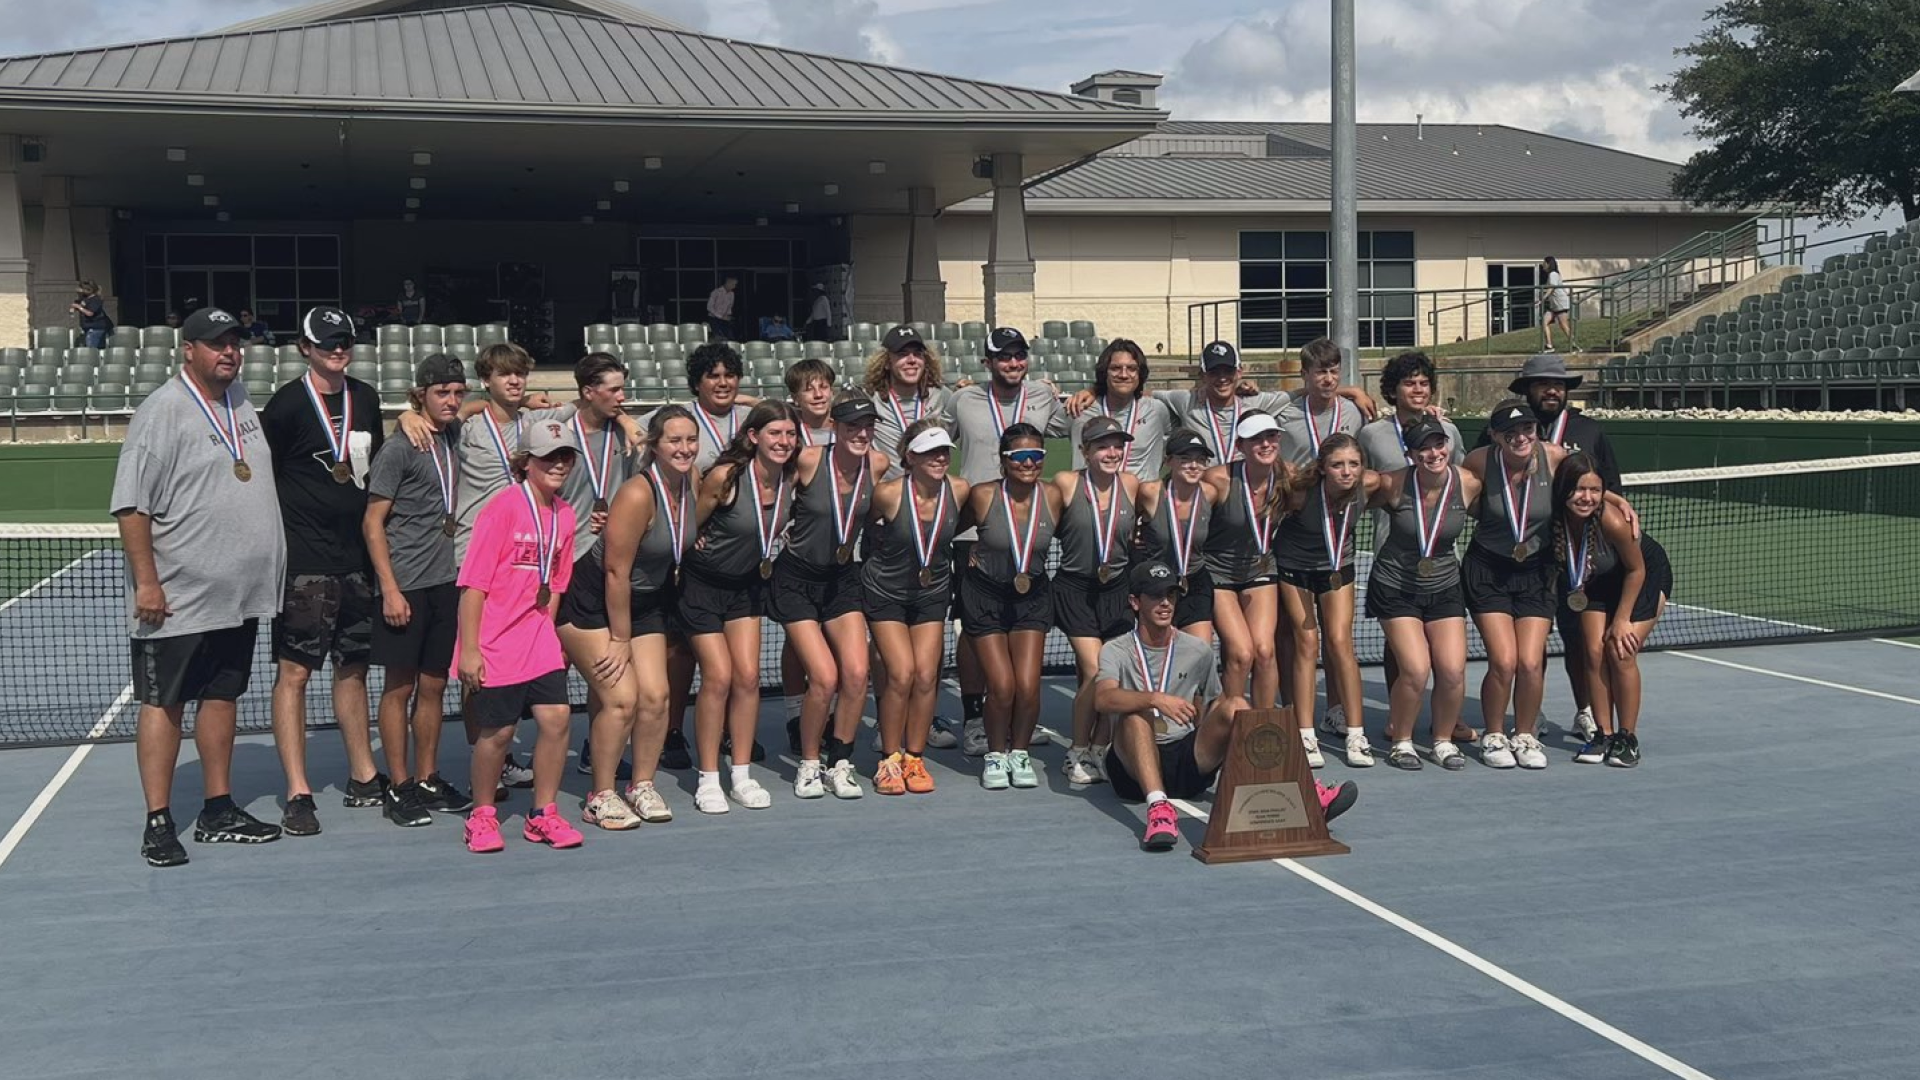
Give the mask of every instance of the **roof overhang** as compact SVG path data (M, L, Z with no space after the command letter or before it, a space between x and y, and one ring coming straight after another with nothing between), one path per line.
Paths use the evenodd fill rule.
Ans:
M411 5L414 0L318 0L314 2L227 26L215 32L219 34L254 32L288 28L384 14ZM684 31L688 28L654 14L615 0L541 0L541 6L563 11L569 11L657 29Z
M1596 200L1532 201L1432 200L1359 200L1357 212L1369 214L1436 215L1580 215L1617 214L1726 214L1740 211L1714 210L1679 201L1618 201ZM1028 216L1097 214L1120 215L1220 215L1329 214L1331 200L1145 199L1066 199L1029 197L1025 204ZM945 209L946 214L982 214L992 212L991 199L974 197Z

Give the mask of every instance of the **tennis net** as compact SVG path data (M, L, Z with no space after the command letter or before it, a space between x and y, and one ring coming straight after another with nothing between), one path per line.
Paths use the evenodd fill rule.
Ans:
M1920 629L1920 452L1632 475L1625 490L1648 532L1669 551L1676 578L1674 593L1650 645L1663 648L1868 634L1889 635ZM116 530L112 525L0 525L0 747L130 737L133 731L123 563ZM242 730L268 730L273 669L263 626L249 690L240 704ZM769 621L762 640L763 683L777 687L784 631ZM318 727L332 722L328 675L310 681L308 721ZM1359 617L1355 642L1363 664L1379 662L1383 640L1376 622ZM1047 642L1046 663L1050 672L1071 672L1073 658L1065 640L1056 632ZM584 701L584 686L575 675L575 701ZM951 672L954 637L949 631L947 660ZM1482 655L1477 636L1469 635L1473 654ZM1362 551L1372 548L1363 524ZM1362 554L1362 591L1369 559ZM380 674L369 676L377 695Z

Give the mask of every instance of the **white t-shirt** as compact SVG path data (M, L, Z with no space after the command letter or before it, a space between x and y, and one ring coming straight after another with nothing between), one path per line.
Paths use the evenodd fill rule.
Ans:
M734 293L723 285L718 287L711 293L707 302L707 312L711 317L724 320L731 319L733 311L734 299Z
M1548 306L1555 311L1564 311L1570 307L1569 296L1569 290L1563 286L1561 274L1555 270L1548 275L1547 283L1549 288L1548 297Z
M831 322L831 306L826 294L816 294L813 300L809 316L809 322Z

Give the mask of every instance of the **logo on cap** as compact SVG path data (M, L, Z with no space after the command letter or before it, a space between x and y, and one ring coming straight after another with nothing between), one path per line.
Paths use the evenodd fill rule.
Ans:
M547 431L550 438L560 439L564 437L564 431L560 424L551 421L547 423Z
M343 320L340 313L332 310L324 311L320 316L321 320L331 325L339 326Z
M1173 574L1165 565L1156 563L1151 565L1148 570L1148 575L1155 580L1162 580L1172 578Z
M1210 352L1215 355L1226 355L1228 352L1228 347L1223 343L1217 343L1211 348Z
M236 321L233 316L220 309L212 309L207 313L206 317L208 321L218 323L232 323Z

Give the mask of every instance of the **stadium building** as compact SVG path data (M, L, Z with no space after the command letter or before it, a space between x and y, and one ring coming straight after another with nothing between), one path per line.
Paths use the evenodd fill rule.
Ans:
M812 284L828 287L838 322L1083 319L1158 351L1185 351L1190 304L1237 298L1248 346L1294 346L1326 331L1328 143L1325 124L1177 122L1156 105L1159 76L1110 70L1054 93L828 57L695 33L613 0L462 4L437 0L326 0L200 36L0 60L0 346L27 346L30 328L68 326L76 281L97 281L118 323L146 327L195 302L250 308L277 331L292 330L299 310L321 302L380 316L410 278L422 286L431 323L504 323L539 355L576 356L585 323L697 323L720 275L737 274L739 323L749 336L763 315L805 322ZM1554 254L1568 280L1629 266L1740 218L1694 210L1671 196L1672 164L1506 126L1362 125L1359 167L1363 344L1406 345L1532 326L1536 264ZM1440 290L1506 290L1473 324Z

